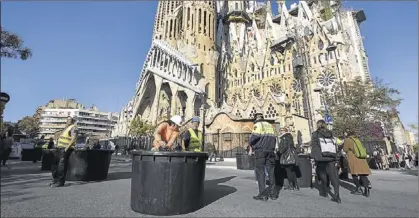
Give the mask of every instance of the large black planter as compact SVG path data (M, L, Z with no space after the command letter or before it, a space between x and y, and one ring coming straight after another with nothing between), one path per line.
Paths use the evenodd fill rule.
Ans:
M21 154L21 161L31 161L35 162L37 161L41 161L42 153L42 148L35 148L31 149L22 149Z
M107 177L113 151L114 150L76 150L71 153L69 158L68 167L66 176L66 180L71 181L98 181L105 180Z
M57 158L57 153L56 149L43 149L42 152L42 161L41 170L51 170L54 159Z
M245 153L236 153L236 161L237 169L242 170L254 170L255 164L254 160L254 156L251 156Z
M297 155L297 166L301 174L301 177L298 178L298 183L301 188L304 188L311 187L312 177L312 167L310 157L307 155Z
M132 160L131 201L131 207L133 211L144 214L161 216L185 214L198 210L203 207L203 199L204 185L206 162L208 158L208 153L194 152L161 152L139 151L131 151Z

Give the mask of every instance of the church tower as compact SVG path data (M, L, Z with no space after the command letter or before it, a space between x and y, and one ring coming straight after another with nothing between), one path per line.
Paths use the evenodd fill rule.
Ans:
M157 12L155 18L153 35L153 39L157 39L166 41L176 49L176 41L180 39L180 35L182 24L182 17L180 16L182 11L182 1L159 1L158 3Z
M205 78L205 84L202 85L207 95L208 99L216 103L219 98L221 90L218 89L220 79L216 72L216 66L218 55L215 44L216 40L216 22L217 14L215 1L183 1L182 11L181 18L182 16L181 29L181 41L178 45L183 44L182 46L178 46L180 51L187 50L184 52L191 62L198 65L198 68ZM185 46L185 49L180 48Z

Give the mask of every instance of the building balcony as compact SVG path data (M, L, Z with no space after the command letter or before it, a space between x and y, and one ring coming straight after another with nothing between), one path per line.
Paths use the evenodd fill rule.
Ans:
M66 114L41 114L41 117L55 117L66 118L70 115Z
M61 125L54 125L46 124L42 124L41 123L40 128L48 128L61 129L65 128L66 125L65 124Z
M85 126L77 126L78 129L85 130L96 130L105 131L109 131L113 128L100 127L86 126Z
M67 121L67 119L53 120L46 119L42 119L41 118L40 123L64 123L64 125Z
M106 121L110 119L107 117L98 117L92 116L82 115L78 115L78 117L83 118L93 119L100 120L106 120Z
M77 123L80 124L86 124L95 125L99 125L112 126L112 123L110 121L108 122L92 121L78 120Z

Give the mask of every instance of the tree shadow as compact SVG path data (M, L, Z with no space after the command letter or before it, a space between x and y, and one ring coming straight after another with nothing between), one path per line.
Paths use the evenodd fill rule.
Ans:
M218 179L210 180L206 180L204 184L204 194L203 207L207 206L216 201L224 197L237 191L237 189L230 186L224 185L220 185L218 184L227 182L236 177L237 176L229 176L231 177L226 177Z

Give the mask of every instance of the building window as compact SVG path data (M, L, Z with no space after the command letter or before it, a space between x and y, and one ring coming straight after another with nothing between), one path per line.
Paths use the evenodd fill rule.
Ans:
M223 137L224 141L232 141L232 134L230 133L223 133Z

